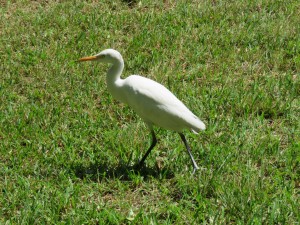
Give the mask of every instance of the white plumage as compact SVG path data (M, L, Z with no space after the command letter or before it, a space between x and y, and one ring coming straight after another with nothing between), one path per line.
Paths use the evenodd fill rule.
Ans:
M205 124L196 116L177 98L166 88L162 85L150 79L136 75L132 75L123 80L120 77L124 67L124 62L122 56L118 51L111 49L107 49L94 56L81 58L79 61L86 61L95 60L112 64L107 73L106 80L108 89L114 98L129 105L145 122L151 130L152 138L152 144L138 165L141 166L150 152L156 144L157 140L153 129L153 125L178 132L187 149L193 164L194 169L193 172L198 169L198 167L191 153L190 149L184 136L182 133L183 130L187 129L197 133L201 130L205 130Z

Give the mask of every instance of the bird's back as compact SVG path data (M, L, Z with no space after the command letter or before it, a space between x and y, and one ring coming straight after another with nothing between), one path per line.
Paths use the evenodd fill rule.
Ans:
M149 124L153 124L163 128L173 130L179 132L185 129L189 129L196 133L200 131L205 129L205 124L196 116L176 97L166 88L162 85L154 81L147 78L136 75L132 75L123 80L122 90L124 97L124 101L136 111L139 116Z

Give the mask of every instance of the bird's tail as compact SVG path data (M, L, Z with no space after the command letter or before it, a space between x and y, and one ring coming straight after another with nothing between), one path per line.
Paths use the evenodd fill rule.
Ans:
M197 133L201 130L205 130L206 128L206 126L198 117L194 116L194 120L192 124L191 125L191 131L194 133L199 134Z

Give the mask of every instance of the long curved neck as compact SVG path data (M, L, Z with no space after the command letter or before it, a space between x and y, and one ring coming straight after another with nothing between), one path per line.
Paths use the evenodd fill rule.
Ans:
M123 97L123 96L119 88L120 86L121 88L122 82L123 81L120 77L122 73L124 66L124 62L122 58L121 60L115 61L107 72L106 79L108 90L112 95L115 98L122 101Z
M114 62L110 68L107 73L106 79L107 83L107 85L113 84L118 80L119 80L123 70L124 66L124 62L125 61L122 60Z

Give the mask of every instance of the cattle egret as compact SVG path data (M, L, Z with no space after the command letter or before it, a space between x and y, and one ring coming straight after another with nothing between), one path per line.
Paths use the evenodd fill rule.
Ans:
M132 107L137 114L141 117L150 129L152 137L152 142L149 148L138 164L138 169L142 166L145 160L157 142L156 136L153 129L153 125L178 132L187 150L193 165L193 173L199 168L196 163L192 155L190 148L182 131L186 129L190 130L195 133L205 129L205 124L196 116L179 100L166 88L162 85L154 81L144 77L136 75L132 75L124 79L120 79L124 66L124 61L121 55L118 51L111 49L107 49L93 56L85 57L79 59L80 62L87 61L97 61L112 64L106 75L106 79L108 90L114 98Z

